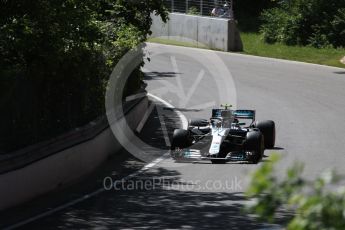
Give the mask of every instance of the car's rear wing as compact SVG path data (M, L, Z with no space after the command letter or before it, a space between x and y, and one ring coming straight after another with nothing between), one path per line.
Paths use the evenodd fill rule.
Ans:
M252 119L254 122L255 118L256 112L255 110L235 110L233 114L234 114L235 118L240 119Z

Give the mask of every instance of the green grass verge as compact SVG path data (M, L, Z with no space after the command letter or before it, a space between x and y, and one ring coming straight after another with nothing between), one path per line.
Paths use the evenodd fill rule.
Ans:
M295 46L289 46L282 44L267 44L262 41L259 34L255 33L241 33L241 38L243 42L244 49L244 53L259 56L269 57L276 58L299 61L318 64L326 65L345 68L345 65L340 63L340 59L345 55L345 49L339 49L327 48L319 49L311 47Z
M173 45L187 47L198 48L209 49L208 47L204 45L199 43L200 44L195 44L190 42L178 41L172 40L161 38L149 38L148 41L149 42L163 44L169 45Z
M338 67L345 68L345 65L340 63L340 59L345 55L345 49L335 49L329 48L319 49L311 47L293 46L289 46L282 44L267 44L262 41L259 34L255 33L241 33L241 38L243 43L244 49L242 53L251 55L275 58L305 62ZM187 47L208 48L204 46L200 46L191 43L158 38L152 38L147 41L151 42L163 44L181 46Z

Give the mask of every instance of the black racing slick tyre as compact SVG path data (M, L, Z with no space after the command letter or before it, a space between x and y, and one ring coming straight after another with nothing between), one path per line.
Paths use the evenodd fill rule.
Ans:
M208 126L209 122L207 120L203 119L198 119L194 120L191 120L189 124L191 126L199 127L203 127Z
M182 129L175 129L173 135L173 137L171 145L171 149L174 150L177 148L181 148L180 149L188 147L192 144L192 136L190 132L190 131Z
M265 143L265 149L270 149L274 148L275 144L275 140L276 134L275 125L274 121L268 120L264 121L262 121L256 122L254 126L260 130L264 137Z
M250 131L252 132L248 132L246 136L245 146L245 150L251 153L250 157L249 155L249 161L256 164L257 163L260 161L264 153L264 137L260 131Z

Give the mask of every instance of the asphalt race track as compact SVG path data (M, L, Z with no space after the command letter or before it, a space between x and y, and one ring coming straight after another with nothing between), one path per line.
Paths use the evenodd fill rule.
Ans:
M148 55L151 59L144 67L149 92L170 103L188 119L197 118L207 118L211 116L210 110L222 103L232 103L239 109L255 109L257 113L257 120L273 119L277 126L276 149L264 152L267 157L275 151L283 157L276 172L281 175L287 167L297 159L305 162L305 177L311 180L327 168L336 168L338 172L345 174L345 139L343 134L345 129L345 70L308 64L220 52L154 44L147 45ZM256 169L259 165L229 163L222 165L213 165L209 162L193 163L176 163L167 157L156 165L132 179L140 184L147 182L150 186L146 189L112 189L54 214L36 221L23 227L52 229L59 228L134 229L263 229L276 226L258 222L253 218L245 215L240 211L245 201L242 194L246 187L250 172ZM161 123L154 111L143 129L143 141L149 143L153 138L157 148L162 148L162 154L167 151L166 140L151 130L161 130ZM174 124L169 124L166 130L170 138ZM217 55L217 61L213 62L207 59ZM219 75L229 71L228 77ZM266 156L259 164L268 161ZM176 126L182 125L176 121Z

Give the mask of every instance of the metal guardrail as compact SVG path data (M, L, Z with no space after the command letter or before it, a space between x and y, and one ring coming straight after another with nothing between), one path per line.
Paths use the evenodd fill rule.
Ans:
M165 5L171 13L176 13L195 14L203 16L209 16L225 18L234 19L233 6L233 1L231 0L223 1L225 0L164 0Z

